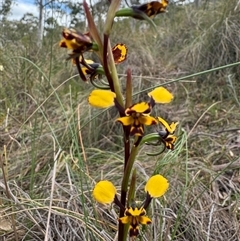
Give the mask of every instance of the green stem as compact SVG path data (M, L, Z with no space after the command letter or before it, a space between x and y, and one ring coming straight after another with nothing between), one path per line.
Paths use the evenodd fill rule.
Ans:
M126 94L125 109L131 106L132 104L132 80L131 69L127 69L127 73L126 88Z
M114 87L114 91L116 94L116 98L118 102L121 106L124 106L123 97L121 91L120 83L119 81L117 72L116 67L113 56L112 51L110 40L108 42L108 52L109 68L111 75Z
M113 22L115 15L116 12L120 5L121 0L112 0L110 5L108 11L105 23L104 34L105 34L109 36L110 34L110 32L112 28Z
M127 206L128 207L129 207L131 202L133 202L135 197L136 183L136 179L137 175L136 168L134 168L134 171L133 169L130 185L128 193Z
M136 157L138 152L139 146L133 145L130 155L127 161L126 167L124 172L124 176L122 181L121 192L121 202L124 207L126 206L126 201L128 186L128 184L132 168ZM119 228L119 239L117 240L121 241L125 241L127 237L128 231L128 230L125 226L125 228L120 225L118 226L122 229L120 230ZM120 217L124 216L124 213L121 209L120 212ZM121 234L120 232L121 231Z
M128 127L124 127L124 154L125 152L124 161L124 172L125 172L127 164L129 159L130 153L130 135L129 137L130 129Z
M122 181L121 192L125 194L127 193L129 179L133 165L134 162L138 152L139 146L137 146L133 145L126 167L124 174L123 180ZM122 199L122 194L121 197L121 202L125 207L126 203L126 197L125 195L125 200Z
M109 68L108 63L108 45L109 37L108 35L104 35L104 39L103 52L103 66L105 73L106 76L109 84L109 86L112 92L115 92L113 81Z

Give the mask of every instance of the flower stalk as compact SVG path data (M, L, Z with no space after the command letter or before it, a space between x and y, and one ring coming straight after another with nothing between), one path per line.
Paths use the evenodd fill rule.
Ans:
M83 4L88 24L88 33L82 33L75 30L63 29L63 35L64 39L60 42L59 46L71 50L70 57L73 63L77 68L81 79L87 83L88 79L95 89L89 94L88 101L93 107L102 108L114 107L118 110L119 116L115 121L115 125L122 125L123 134L124 162L122 169L123 173L120 185L120 196L117 192L117 188L108 180L102 180L97 183L93 190L93 196L96 201L103 204L110 204L114 203L119 209L118 228L118 241L125 241L128 235L135 238L140 234L141 226L151 224L151 218L147 216L147 209L153 198L158 198L164 195L168 188L168 180L159 174L150 177L145 186L146 197L140 206L135 200L137 176L137 172L134 168L134 163L139 152L139 147L145 144L155 146L163 145L164 147L158 155L162 153L165 149L173 150L177 138L174 134L178 122L169 123L161 117L151 116L152 110L156 104L166 104L172 102L173 96L167 89L160 87L154 89L148 93L149 98L147 102L141 101L138 103L133 103L133 94L131 69L127 68L126 89L125 95L121 88L122 84L119 80L116 65L125 61L127 54L127 48L125 44L121 43L116 44L112 49L111 44L110 37L115 16L129 16L141 20L146 20L155 27L155 25L152 20L157 14L165 12L169 0L162 0L162 2L154 1L130 8L118 10L120 5L121 0L112 0L107 15L103 33L99 32L85 0ZM158 131L145 136L145 128L149 128L153 125L163 127ZM85 58L84 54L88 51L92 51L98 58L97 62ZM101 84L98 84L99 79L101 79ZM150 156L156 153L149 153Z

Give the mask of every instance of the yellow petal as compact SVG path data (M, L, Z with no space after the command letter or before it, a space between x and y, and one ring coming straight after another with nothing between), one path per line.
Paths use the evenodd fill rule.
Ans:
M127 126L132 125L134 123L134 119L130 116L125 116L127 117L121 117L116 120L117 121L121 122L122 125Z
M138 218L140 223L144 225L149 224L152 222L151 219L146 216L139 216Z
M152 91L148 93L149 96L153 98L156 103L162 103L162 104L171 102L173 98L173 96L168 90L163 87L160 87L156 88Z
M63 35L64 39L72 41L77 44L78 47L84 46L89 47L93 46L92 45L92 41L90 37L89 37L87 33L84 34L76 31L77 30L64 28L62 32L62 37Z
M145 102L140 102L142 103L138 103L127 109L126 110L126 114L127 114L129 110L130 112L133 111L139 113L149 114L151 110L150 105L149 107L149 103Z
M141 116L138 118L140 123L146 125L152 125L157 124L157 120L153 117L149 116Z
M165 8L166 6L167 8L168 2L168 0L162 0L162 2L161 2Z
M86 76L87 74L91 74L92 70L88 69L86 66L82 66L81 69L84 75ZM91 66L91 64L94 64L94 61L87 59L85 59L85 62ZM74 60L73 58L73 63L76 64ZM83 57L81 55L79 59Z
M176 142L177 137L173 135L168 135L166 139L164 140L166 141L173 144Z
M119 220L122 224L126 224L130 222L130 217L129 216L126 216L119 218Z
M169 149L173 150L174 148L174 144L176 141L177 137L173 135L168 135L166 139L163 140L167 149Z
M168 123L166 123L168 122L163 119L164 118L158 117L158 121L164 126L169 133L173 133L171 131L171 129Z
M162 197L160 196L164 195L168 188L169 184L167 179L160 175L155 175L151 177L146 184L145 188L145 192L148 192L151 197L155 198Z
M171 133L174 133L176 128L179 123L180 122L174 122L176 123L172 122L170 126L170 127L172 131Z
M95 186L93 192L93 196L97 202L104 204L108 204L112 203L116 194L116 189L114 185L109 181L105 180L98 182Z
M87 69L84 65L82 68L81 66L81 69L84 75L86 76L88 73L88 67Z
M102 90L98 89L100 90L93 90L90 95L88 99L89 103L90 104L95 107L102 108L106 108L114 105L114 99L116 96L117 95L113 92L106 90Z
M89 59L85 59L85 62L88 64L93 64L94 62L94 61Z
M142 216L146 214L146 210L141 207L142 208L133 207L135 208L131 207L125 210L125 215L130 216L137 217L142 215Z
M172 122L170 126L163 118L159 117L158 116L158 121L163 125L170 134L174 133L175 130L177 125L178 125L178 122Z
M74 50L75 48L76 50L79 46L79 44L75 42L77 41L74 39L70 40L64 39L60 41L59 46L62 47Z

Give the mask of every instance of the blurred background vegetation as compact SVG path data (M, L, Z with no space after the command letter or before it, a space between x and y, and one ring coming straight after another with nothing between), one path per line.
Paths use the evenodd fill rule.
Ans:
M0 22L0 119L0 240L45 240L84 240L115 240L117 220L116 210L96 205L92 200L91 191L96 181L107 178L119 187L121 178L123 154L121 127L114 121L118 113L113 109L105 111L93 109L87 104L87 96L94 87L81 81L75 68L67 59L67 51L58 47L63 27L73 27L82 32L87 30L82 4L69 1L38 1L39 17L27 12L19 21L9 19L11 11L11 0L4 0L0 6ZM134 93L142 92L134 97L135 101L146 98L145 89L162 84L174 94L174 101L170 104L155 108L155 114L161 115L169 121L179 121L178 140L175 150L154 157L148 156L146 152L155 152L156 148L147 146L142 148L134 165L139 174L137 199L141 200L144 182L155 172L161 173L170 181L170 188L162 201L153 203L149 211L154 223L143 232L140 240L172 240L201 241L240 240L240 180L239 176L240 156L240 68L237 64L223 68L218 67L240 62L240 0L196 0L192 2L182 1L169 1L168 12L157 16L154 20L157 26L158 34L145 22L124 18L115 20L111 35L111 45L121 42L126 44L129 50L127 61L117 67L124 91L126 71L130 67L133 75ZM90 7L100 32L104 26L104 17L108 8L108 1L95 1ZM67 12L69 19L69 26L61 26L53 15L44 18L43 14L46 9L51 9L61 17ZM96 58L90 53L88 58ZM136 1L132 4L140 4Z

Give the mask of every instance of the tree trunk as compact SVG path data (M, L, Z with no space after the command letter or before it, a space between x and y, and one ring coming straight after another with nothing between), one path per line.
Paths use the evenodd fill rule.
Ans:
M195 1L195 6L198 8L200 6L201 2L201 0L195 0L194 3Z
M43 10L44 12L43 0L39 0L39 12L38 27L38 33L37 38L38 36L37 43L37 44L40 49L42 45L43 35Z

